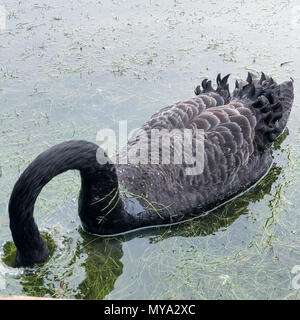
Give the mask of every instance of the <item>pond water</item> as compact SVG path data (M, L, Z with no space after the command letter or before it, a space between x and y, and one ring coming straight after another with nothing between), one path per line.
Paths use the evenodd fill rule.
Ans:
M299 299L300 293L293 285L292 267L300 264L300 132L299 128L300 34L300 8L296 1L284 0L255 1L233 0L222 1L172 0L72 0L68 1L0 0L0 138L0 294L10 294L60 297L84 299ZM22 171L40 152L55 144L72 139L83 139L96 142L96 133L103 128L118 129L119 120L128 120L128 130L135 128L160 108L193 96L193 89L206 77L215 79L217 73L231 73L231 88L235 79L245 78L248 71L255 72L265 71L279 81L288 80L291 76L295 81L295 100L287 130L273 148L274 163L268 175L252 189L209 215L177 226L151 230L111 239L103 239L88 235L82 231L77 213L77 199L80 186L80 178L78 172L67 172L53 179L42 191L35 206L35 216L38 226L55 244L51 258L46 264L33 268L15 269L10 266L14 249L9 228L7 203L14 184Z

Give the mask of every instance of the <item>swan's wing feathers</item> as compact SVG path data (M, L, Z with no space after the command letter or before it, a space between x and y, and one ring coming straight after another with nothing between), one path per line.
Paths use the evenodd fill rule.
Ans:
M188 100L180 102L162 109L156 113L143 125L142 129L148 131L152 129L166 129L170 130L175 129L180 129L191 128L195 126L193 123L206 110L217 106L221 106L230 99L230 95L228 81L229 75L222 78L220 74L217 77L217 86L216 90L212 87L212 82L205 78L202 82L202 89L199 85L195 90L197 96ZM202 117L207 120L209 124L209 127L215 127L217 119L213 119L208 115ZM207 128L207 122L203 122L203 126Z
M282 119L286 122L288 117L288 113L285 108L289 110L293 99L293 87L290 81L279 85L271 78L262 73L260 80L249 72L246 81L237 81L235 90L231 99L227 82L229 75L223 78L218 74L217 81L217 90L213 89L211 81L203 80L202 87L198 86L195 91L197 96L188 100L180 102L162 109L151 117L141 128L149 134L152 129L166 129L170 132L174 129L192 129L194 139L199 139L195 133L199 130L204 130L204 151L205 163L203 175L199 174L197 178L191 177L185 179L194 180L196 184L200 185L203 177L209 186L209 181L224 183L233 177L240 168L247 165L252 155L270 144L282 131L285 125ZM129 145L134 144L137 140L129 141ZM228 104L223 103L230 97Z
M216 101L213 97L204 94L190 99L185 101L179 102L175 104L162 109L158 112L153 115L148 121L146 121L142 127L143 130L150 131L153 129L168 129L168 130L189 128L193 121L193 120L198 118L200 114L208 108L215 107L216 105Z
M246 165L254 151L254 142L256 121L255 117L246 106L239 102L235 106L233 103L228 105L209 109L202 113L194 123L197 124L197 129L204 129L204 150L205 154L204 169L205 180L208 184L224 184L233 179L236 173L241 167ZM200 119L210 119L210 128L204 128Z

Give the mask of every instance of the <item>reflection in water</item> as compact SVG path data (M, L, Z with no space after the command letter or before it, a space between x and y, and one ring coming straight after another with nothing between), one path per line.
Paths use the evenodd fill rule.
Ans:
M81 235L84 241L78 248L78 250L86 252L88 256L82 265L85 269L86 273L86 277L82 283L78 286L79 292L76 296L77 299L103 299L114 288L114 284L117 278L122 274L123 266L121 259L123 255L122 246L122 242L118 239L97 239L93 236L88 235L81 231Z

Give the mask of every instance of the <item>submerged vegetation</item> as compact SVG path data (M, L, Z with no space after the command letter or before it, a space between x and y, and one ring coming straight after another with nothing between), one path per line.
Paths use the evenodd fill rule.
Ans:
M38 199L35 211L36 220L52 251L49 260L41 266L17 270L11 267L15 250L10 236L7 208L9 196L16 179L37 154L55 144L70 139L82 139L94 141L98 130L105 128L117 129L118 121L128 119L129 130L139 126L143 121L160 108L193 95L194 86L205 77L212 78L219 70L224 74L231 72L234 79L248 71L257 72L264 70L279 80L291 77L299 82L298 46L299 31L292 23L294 1L280 0L244 2L232 0L223 3L209 0L204 8L195 0L144 1L90 1L83 5L81 1L73 0L65 4L55 0L50 5L38 4L34 1L3 1L8 14L5 30L0 30L0 225L0 294L18 294L87 299L299 299L299 291L292 288L292 268L300 262L300 182L299 169L300 165L299 93L295 84L295 102L285 135L273 147L274 164L268 174L250 190L223 206L194 220L174 226L147 230L113 238L99 238L82 232L77 214L77 200L80 183L78 172L69 172L57 177L45 187ZM148 204L159 215L160 204ZM127 196L121 189L121 196Z

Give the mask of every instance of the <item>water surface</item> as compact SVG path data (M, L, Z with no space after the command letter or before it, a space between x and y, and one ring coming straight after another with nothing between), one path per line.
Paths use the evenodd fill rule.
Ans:
M153 0L91 0L49 1L1 0L0 5L6 9L6 28L0 31L0 252L0 294L32 295L86 299L299 299L299 291L292 288L292 268L300 263L300 166L299 93L300 10L295 0L241 1ZM268 175L254 188L230 203L205 217L170 228L163 228L111 239L103 239L87 235L81 230L77 210L77 198L81 180L77 172L67 172L57 177L44 188L35 206L35 217L41 231L45 232L56 244L53 253L46 265L25 269L15 269L10 266L12 243L8 222L7 204L14 184L22 171L39 153L53 145L69 139L83 139L95 142L97 131L103 128L118 129L118 120L128 120L128 130L138 127L153 113L170 104L192 97L194 88L206 77L215 78L218 72L232 74L231 81L246 77L248 71L257 72L262 70L280 82L292 77L295 81L295 101L286 132L273 151L274 163Z

